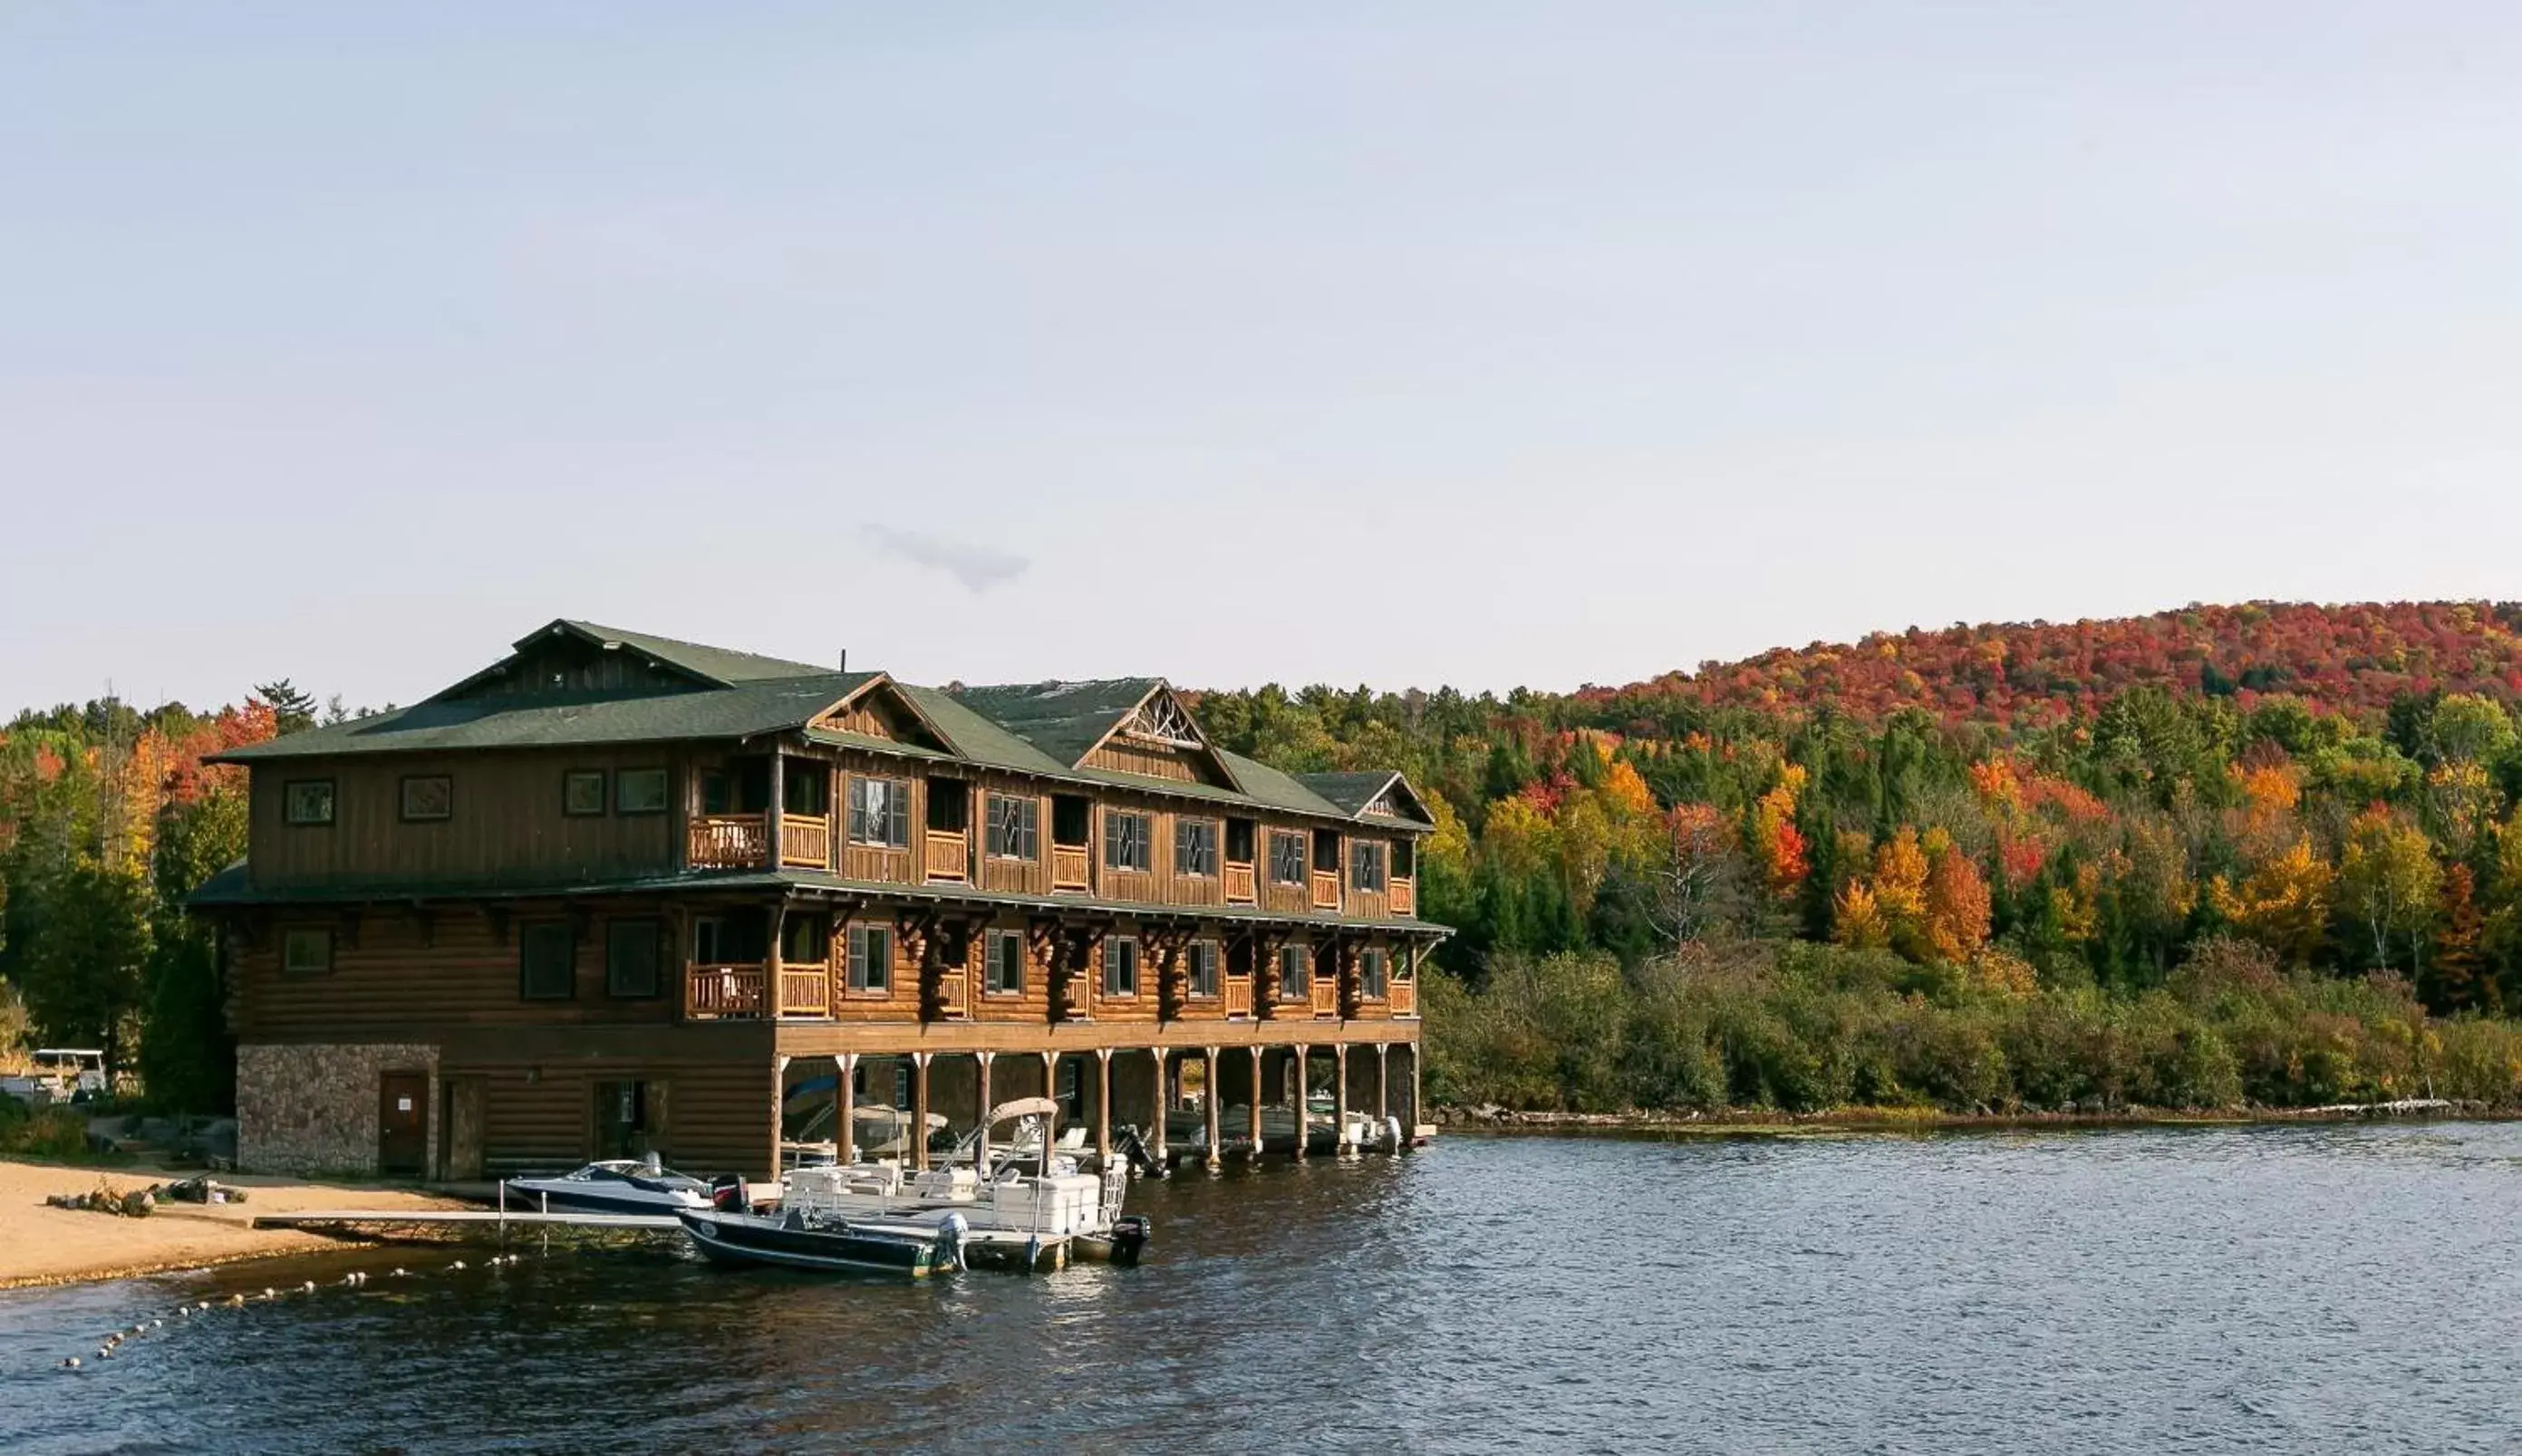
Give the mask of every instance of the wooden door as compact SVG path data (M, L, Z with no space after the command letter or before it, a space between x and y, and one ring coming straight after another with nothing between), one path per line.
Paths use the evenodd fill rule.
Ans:
M426 1072L384 1072L380 1076L378 1171L385 1174L423 1175L427 1167L428 1077Z
M482 1077L464 1077L445 1079L445 1111L442 1123L444 1131L443 1165L444 1179L451 1182L479 1181L486 1175L483 1138L485 1086Z

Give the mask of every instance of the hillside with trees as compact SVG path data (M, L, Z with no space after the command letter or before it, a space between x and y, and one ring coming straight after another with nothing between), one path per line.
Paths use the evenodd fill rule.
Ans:
M2512 1103L2522 1062L2501 1015L2522 1009L2522 605L2474 603L2322 606L2250 603L2102 622L1958 627L1779 651L1614 688L1490 695L1269 687L1199 694L1202 722L1224 745L1290 770L1405 768L1440 821L1422 867L1422 914L1459 928L1427 992L1438 1092L1538 1104L1821 1106L1853 1101L1982 1106L2325 1101L2443 1090L2456 1062L2469 1095ZM21 715L0 731L0 975L38 1039L107 1045L172 1102L214 1104L227 1077L213 957L176 907L201 879L243 850L241 782L203 756L314 721L312 700L284 681L212 712L101 702Z

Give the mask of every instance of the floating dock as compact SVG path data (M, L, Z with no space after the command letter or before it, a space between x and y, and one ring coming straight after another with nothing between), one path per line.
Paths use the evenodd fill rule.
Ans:
M607 1231L680 1233L681 1225L675 1216L566 1211L541 1212L488 1209L387 1210L348 1209L259 1214L252 1219L253 1228L291 1229L311 1232L376 1230L412 1227L490 1229L566 1227ZM1079 1259L1098 1257L1102 1245L1096 1241L1011 1231L975 1229L966 1231L960 1243L967 1265L1023 1272L1054 1272ZM884 1232L935 1238L935 1225L880 1218L851 1220L858 1225Z

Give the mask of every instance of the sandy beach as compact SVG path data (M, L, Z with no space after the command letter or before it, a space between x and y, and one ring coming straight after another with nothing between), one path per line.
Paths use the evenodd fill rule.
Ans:
M112 1170L0 1160L0 1288L107 1279L337 1246L338 1241L312 1234L251 1228L256 1214L324 1208L422 1209L463 1206L447 1199L397 1190L339 1186L251 1175L217 1175L218 1181L249 1191L245 1204L202 1205L162 1202L150 1216L138 1218L45 1206L49 1195L86 1193L103 1184L119 1192L171 1182L199 1171Z

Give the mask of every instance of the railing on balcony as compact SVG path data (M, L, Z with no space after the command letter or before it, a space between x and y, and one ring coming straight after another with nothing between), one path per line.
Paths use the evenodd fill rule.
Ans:
M1224 985L1224 1013L1230 1017L1250 1017L1253 1010L1253 986L1250 976L1231 976L1226 978Z
M961 831L943 831L931 828L925 834L925 875L927 879L960 881L966 878L965 836Z
M785 866L816 869L830 869L830 823L826 818L783 817L781 826L781 864Z
M1339 1010L1339 987L1336 981L1330 977L1316 977L1311 984L1311 1011L1316 1018L1336 1017Z
M1397 1017L1417 1015L1415 979L1395 979L1388 985L1388 1001L1391 1014Z
M941 1019L956 1020L969 1019L970 1013L969 969L963 966L944 966L937 972L936 1001L938 1014Z
M1224 897L1228 903L1251 903L1256 899L1255 870L1253 865L1229 863L1224 868Z
M1388 907L1393 916L1415 916L1415 881L1407 877L1393 877L1388 883Z
M1311 904L1316 909L1336 911L1340 907L1339 890L1339 877L1336 871L1314 870L1311 875Z
M765 866L767 851L767 822L764 814L696 816L689 822L688 864L695 869L757 869Z
M761 963L708 963L691 965L686 984L685 1014L689 1019L761 1018L766 1012L766 967Z
M1051 887L1054 891L1071 890L1082 891L1088 888L1088 849L1084 846L1054 845L1051 850Z
M779 977L779 996L775 1012L782 1017L824 1017L831 1014L831 980L828 966L820 964L801 965L783 963Z
M1082 971L1069 977L1064 989L1063 1000L1066 1020L1090 1020L1094 991L1093 976Z

